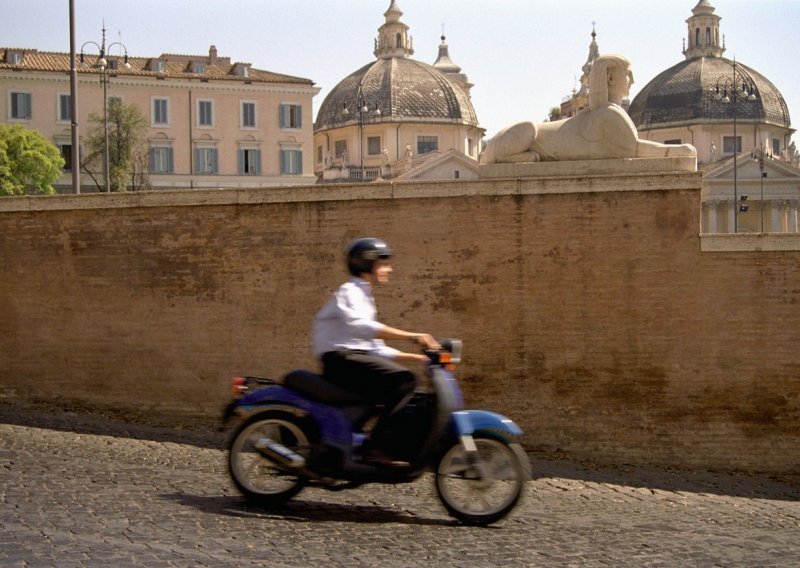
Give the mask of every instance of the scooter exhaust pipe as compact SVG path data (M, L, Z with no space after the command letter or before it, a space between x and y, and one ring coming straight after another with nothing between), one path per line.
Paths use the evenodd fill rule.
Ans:
M303 468L306 464L305 458L292 450L270 438L265 437L259 439L254 443L254 447L266 458L281 466L293 469Z

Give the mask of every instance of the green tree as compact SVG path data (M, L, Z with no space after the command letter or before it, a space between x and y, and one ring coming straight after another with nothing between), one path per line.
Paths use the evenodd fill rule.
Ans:
M137 106L123 104L119 98L113 97L108 100L109 179L111 191L126 191L129 186L133 189L141 189L149 186L147 171L147 143L146 138L147 122ZM94 126L87 135L86 143L86 155L81 165L94 181L99 190L105 189L102 176L105 147L104 126L103 116L92 113L88 118Z
M64 161L58 149L37 131L31 130L15 124L0 124L0 195L47 194L56 193L52 185L63 173Z

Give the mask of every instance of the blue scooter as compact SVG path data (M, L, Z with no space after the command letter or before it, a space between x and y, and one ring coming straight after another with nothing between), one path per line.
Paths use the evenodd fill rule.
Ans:
M280 507L309 484L337 491L354 488L367 483L410 483L428 471L433 471L438 495L450 515L467 524L488 525L506 516L519 502L531 471L529 459L515 438L523 433L511 419L488 411L465 410L462 394L453 372L461 358L461 341L446 340L441 351L425 352L430 360L427 368L432 388L415 390L410 400L394 417L387 429L388 451L394 456L407 462L407 467L390 467L364 462L361 458L361 449L377 416L376 407L361 398L340 389L316 374L303 370L290 371L280 382L260 377L237 377L232 380L233 399L226 410L224 420L227 425L235 424L229 446L229 470L235 484L249 503L266 508Z

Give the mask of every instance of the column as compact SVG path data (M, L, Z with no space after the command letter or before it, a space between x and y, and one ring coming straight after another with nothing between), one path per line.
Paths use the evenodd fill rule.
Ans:
M796 200L792 200L787 203L787 232L795 233L798 232L798 203Z
M781 201L774 199L770 203L770 232L777 233L782 232L781 221Z
M735 221L737 203L732 201L732 205L728 208L728 224L727 233L734 233L736 225L736 219Z
M708 233L718 233L718 200L712 200L707 202L707 213L708 217L706 231Z

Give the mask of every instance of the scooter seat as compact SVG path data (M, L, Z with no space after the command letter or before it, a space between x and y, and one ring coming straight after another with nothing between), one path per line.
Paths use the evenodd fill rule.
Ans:
M299 369L292 371L285 376L283 382L284 386L301 393L316 401L335 406L353 406L370 404L363 397L348 392L329 382L319 375L306 370Z

